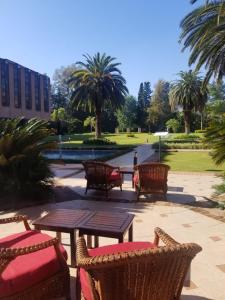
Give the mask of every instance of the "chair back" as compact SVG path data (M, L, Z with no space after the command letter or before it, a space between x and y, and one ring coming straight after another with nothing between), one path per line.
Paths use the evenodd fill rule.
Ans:
M85 170L86 176L87 181L88 179L89 184L107 184L109 180L110 176L113 171L114 168L111 166L106 164L106 163L94 161L86 161L81 163L83 164Z
M151 249L134 251L115 254L92 257L80 257L78 252L78 265L85 269L88 274L94 300L149 300L179 300L184 281L192 260L197 253L201 251L201 247L196 244L191 243L187 244L179 244L170 247L168 246Z
M140 189L144 191L153 190L161 190L165 193L167 190L167 182L168 172L170 168L168 165L160 163L144 163L146 164L141 164L136 166L136 169L138 173L139 182L140 186Z

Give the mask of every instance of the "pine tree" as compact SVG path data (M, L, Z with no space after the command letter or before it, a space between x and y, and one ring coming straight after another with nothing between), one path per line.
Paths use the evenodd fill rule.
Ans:
M145 111L145 101L144 84L142 83L141 82L138 94L137 109L137 119L136 124L137 122L138 127L143 128L145 127L146 112Z
M148 108L150 104L152 91L151 88L150 82L148 81L146 82L144 82L143 91L144 89L143 93L144 95L143 99L144 97L144 104L145 108Z

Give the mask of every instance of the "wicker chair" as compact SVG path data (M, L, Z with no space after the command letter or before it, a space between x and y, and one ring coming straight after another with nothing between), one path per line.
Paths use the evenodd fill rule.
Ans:
M64 249L56 238L52 238L46 234L40 233L39 231L31 230L25 216L18 216L10 218L0 219L0 224L5 224L13 222L23 222L25 226L26 231L11 235L0 239L0 300L45 300L60 297L65 297L66 299L70 299L70 280L69 269L66 262L66 253Z
M123 180L119 167L114 167L102 162L92 161L84 161L83 164L86 173L85 177L87 181L86 189L85 193L87 193L88 189L93 189L105 191L106 195L107 198L108 196L108 191L112 189L114 187L120 187L121 192L122 190L122 184Z
M137 193L137 201L139 200L139 196L142 194L163 194L166 200L166 195L168 187L167 186L167 182L168 172L170 168L168 165L160 163L143 163L145 164L140 164L135 167L134 182L135 189Z
M132 242L124 243L87 250L86 244L84 238L80 237L77 244L77 261L78 265L77 294L77 300L79 300L82 293L82 299L89 300L171 300L179 300L184 282L185 277L189 269L192 259L203 249L198 245L193 243L181 244L177 242L167 234L161 228L155 228L155 238L154 243L146 242ZM159 246L160 239L165 245Z

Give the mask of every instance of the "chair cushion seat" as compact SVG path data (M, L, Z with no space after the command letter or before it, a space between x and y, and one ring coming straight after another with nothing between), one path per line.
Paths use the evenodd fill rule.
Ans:
M52 276L58 272L61 267L55 252L54 245L45 249L37 251L36 252L23 255L17 257L11 261L9 263L3 271L0 278L0 298L5 296L5 297L22 291ZM33 230L27 231L11 235L4 238L0 239L0 248L16 248L30 246L52 239L49 235L41 233ZM66 260L67 258L67 254L64 248L60 244L60 249Z
M139 183L139 178L137 174L135 174L133 178L133 182L136 187Z
M121 180L121 176L119 172L117 171L113 171L110 175L110 181L116 181Z
M113 245L108 246L104 246L88 250L90 256L95 256L111 254L122 252L125 252L137 250L142 250L156 247L156 245L152 243L148 242L129 242L125 243L121 243ZM81 267L80 272L80 277L81 289L85 300L94 300L91 290L88 276L87 272L83 269Z

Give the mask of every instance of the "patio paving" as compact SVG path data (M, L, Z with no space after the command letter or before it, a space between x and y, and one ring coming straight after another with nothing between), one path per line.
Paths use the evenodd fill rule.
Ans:
M136 196L131 183L131 177L126 175L122 193L117 189L113 189L110 193L107 201L102 192L89 191L86 198L84 194L86 182L84 178L84 174L81 170L81 165L64 165L58 166L54 165L53 169L56 175L56 180L58 184L69 187L81 197L76 200L55 203L51 203L43 205L21 209L9 212L4 211L0 212L0 217L6 217L18 214L26 214L30 218L31 222L37 218L56 208L85 209L91 209L95 210L128 212L135 214L134 225L134 240L139 241L153 240L155 227L160 227L180 242L195 242L202 246L203 251L199 253L193 261L191 269L190 287L183 287L181 300L225 300L225 294L224 290L225 284L225 223L194 211L186 204L195 203L198 207L198 203L205 201L210 197L213 191L212 185L219 183L222 180L213 174L200 174L180 173L170 172L168 180L169 189L167 202L162 201L158 198L154 197L150 199L144 198L139 202L134 202ZM10 234L23 228L22 224L10 224L6 225L1 225L0 237ZM75 300L74 281L75 283L75 269L71 268L72 298ZM129 156L123 158L124 166L132 166L132 161L133 153L128 153ZM111 244L117 242L115 239L100 238L100 245ZM70 255L69 242L69 235L62 234L63 242ZM148 147L144 147L142 159L145 160L151 149ZM117 162L114 158L113 165L121 165L121 158ZM54 236L54 232L47 232L51 235ZM70 257L68 261L70 264Z

